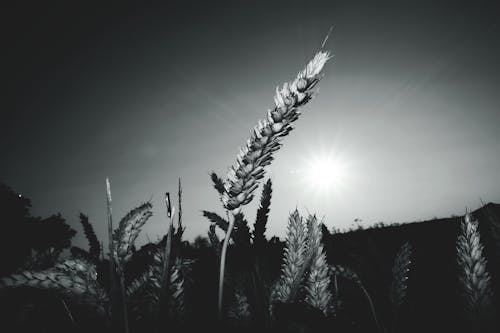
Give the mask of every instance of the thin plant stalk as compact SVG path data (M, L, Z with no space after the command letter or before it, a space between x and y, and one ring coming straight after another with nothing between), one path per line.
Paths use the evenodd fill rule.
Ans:
M167 216L169 223L166 237L167 236L165 249L164 256L162 276L162 279L164 283L163 287L166 287L167 276L170 268L170 258L172 238L173 219L175 208L171 206L169 193L166 193L165 199L167 210Z
M69 308L64 300L61 300L63 306L73 326L76 326L76 323L72 314Z
M110 290L114 290L114 280L113 278L115 274L115 262L114 258L113 237L113 212L111 208L111 186L109 183L109 178L106 178L106 202L108 221L108 230L109 252L109 272L110 286Z
M374 320L379 332L382 332L382 330L377 318L376 312L374 304L370 295L366 289L361 283L360 285L360 287L368 301L372 314Z
M178 232L181 231L182 231L182 189L181 180L179 177L178 182L178 230L179 228Z
M109 309L111 318L115 315L113 314L114 294L115 287L114 283L115 269L114 254L113 233L112 210L111 203L112 201L109 178L106 178L106 190L107 208L108 230L109 252L109 265L110 273L109 271L110 291L110 303L111 305Z
M114 316L113 312L113 305L115 301L115 293L116 289L115 280L116 271L115 266L114 249L113 234L112 211L112 207L111 205L112 201L110 185L109 178L106 178L107 202L108 231L109 242L110 258L110 285L111 315ZM119 285L123 320L124 330L125 333L129 333L128 320L127 309L125 296L124 283L124 278L122 269L119 266Z
M162 270L161 281L160 303L158 309L157 317L158 321L158 331L162 330L161 329L161 314L165 309L168 303L168 289L169 279L168 277L170 269L170 261L172 241L172 237L173 223L175 208L171 205L170 196L168 192L165 195L165 201L167 212L167 218L169 222L166 238L166 243L164 251L163 264Z
M232 211L231 217L229 221L229 225L228 226L223 244L221 253L221 257L219 277L218 302L218 310L220 319L222 319L222 313L223 291L225 268L226 254L228 245L234 225L235 215L235 211Z
M125 284L123 271L120 269L119 277L120 281L120 291L123 317L124 323L125 333L129 333L128 317L126 301Z

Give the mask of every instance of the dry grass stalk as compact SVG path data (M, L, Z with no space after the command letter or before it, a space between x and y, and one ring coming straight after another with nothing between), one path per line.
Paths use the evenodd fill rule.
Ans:
M460 233L457 242L457 258L459 270L459 279L462 290L465 305L469 318L474 321L477 321L484 317L490 309L493 295L491 285L490 276L487 270L487 262L483 254L483 246L480 241L480 237L478 229L478 221L473 219L471 214L467 213L461 223Z
M110 280L110 288L111 292L110 293L111 303L113 303L114 293L115 287L114 278L116 273L115 268L115 250L113 238L113 230L112 209L112 205L111 207L112 199L109 178L106 178L106 196L108 227L109 256ZM109 311L112 311L111 306Z
M180 243L182 240L182 236L184 232L185 228L186 227L183 227L182 219L183 215L182 210L182 193L183 193L181 180L179 177L178 182L178 222L175 237L176 243Z
M405 242L402 246L398 252L394 261L393 268L392 267L393 278L391 286L390 296L391 302L395 308L399 307L403 304L406 294L408 283L408 276L410 269L412 252L412 248L409 242Z
M119 254L123 244L121 243L122 239L120 230L127 229L120 221L120 226L116 233L113 233L112 210L112 198L109 178L106 178L107 209L108 225L108 229L110 256L109 260L110 268L110 304L109 308L110 316L112 319L112 323L117 322L118 302L121 307L121 314L123 322L123 328L125 333L129 332L127 308L126 303L126 295L124 283L123 269L122 264L126 255L121 256ZM118 286L115 280L116 276L118 279ZM118 264L116 265L116 260L118 260ZM118 267L118 276L116 270ZM115 237L117 242L115 245Z
M332 295L329 289L330 281L328 265L321 241L322 236L321 229L322 224L318 224L316 216L309 216L307 226L308 224L308 248L312 252L310 269L306 284L306 290L307 294L306 298L306 302L322 311L325 315L329 312Z
M157 309L158 329L160 331L162 320L161 315L168 311L169 302L168 301L168 293L170 286L169 276L171 269L171 262L170 264L171 256L172 239L173 227L173 221L175 209L171 203L168 191L165 196L165 200L167 212L167 218L169 222L167 228L166 243L162 259L161 279L160 281L161 289L159 295L159 305Z

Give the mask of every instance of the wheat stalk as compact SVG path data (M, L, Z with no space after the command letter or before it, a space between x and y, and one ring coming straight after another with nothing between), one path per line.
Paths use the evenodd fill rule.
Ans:
M258 186L258 181L264 177L265 167L269 165L273 159L273 153L280 149L281 145L280 140L293 129L292 123L298 119L300 114L299 108L306 104L313 97L313 88L321 78L321 72L326 62L330 57L328 52L319 51L291 83L285 83L281 89L277 88L274 100L274 108L268 111L267 119L259 122L245 146L241 148L237 156L236 163L230 167L224 185L224 191L221 196L222 203L227 210L232 211L233 218L230 220L222 248L219 279L219 315L222 314L223 285L226 253L232 229L234 225L234 216L243 205L247 204L252 200L254 191Z
M168 310L168 302L167 297L170 286L169 275L171 271L171 262L170 264L171 256L172 238L174 213L175 209L170 200L170 196L168 191L165 196L165 200L167 212L167 219L169 220L167 230L166 240L166 244L164 249L161 274L161 278L160 283L161 287L159 299L159 305L157 309L158 325L159 325L158 330L160 330L161 318L161 314L164 310Z
M106 178L107 209L108 227L109 246L110 252L109 256L110 276L110 305L109 309L113 324L118 319L116 314L117 310L116 305L116 296L119 296L122 314L123 326L125 333L129 332L127 308L126 303L126 296L123 272L123 264L129 250L126 240L125 230L127 229L124 220L121 221L116 233L113 233L112 210L111 202L112 204L111 188L109 178ZM116 275L118 278L118 289L115 280ZM116 269L118 269L118 277L116 274Z
M480 241L480 237L478 229L478 221L474 219L470 213L466 214L460 225L460 233L456 244L457 252L457 258L459 270L459 279L461 286L466 309L471 320L476 321L480 319L491 308L493 294L490 282L490 276L486 268L487 262L482 252L483 246Z
M308 228L308 248L311 252L311 261L310 269L306 285L306 290L307 294L306 298L306 302L322 311L325 315L328 313L330 304L332 299L332 295L329 289L330 283L329 271L325 255L321 241L322 234L321 229L322 224L318 225L316 216L310 215L307 222Z

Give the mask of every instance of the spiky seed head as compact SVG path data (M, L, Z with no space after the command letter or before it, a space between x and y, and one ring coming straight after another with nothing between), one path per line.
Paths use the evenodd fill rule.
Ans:
M457 242L457 258L459 269L459 279L466 309L470 319L476 321L490 311L491 307L493 294L490 280L490 276L486 268L487 264L486 258L483 255L483 246L480 241L480 236L478 228L478 221L474 219L470 213L467 213L461 223L460 228L460 233Z
M408 277L410 270L411 264L412 248L409 242L407 242L402 245L395 258L392 270L393 280L392 279L390 298L392 303L395 308L400 307L403 303L406 296L407 289L408 285Z
M276 288L276 301L286 302L290 299L290 295L295 293L302 279L301 274L305 259L305 255L307 247L306 241L307 237L306 229L302 218L297 209L290 214L288 222L286 241L284 253L284 259L282 267L282 272L280 280Z
M315 215L310 215L307 221L309 238L308 239L308 250L311 254L311 264L306 285L306 302L312 306L317 308L322 311L325 315L328 314L331 308L332 295L329 289L330 284L330 280L326 256L323 250L323 246L321 242L322 233L321 232L321 224L317 224L317 219Z
M130 211L120 222L118 227L113 234L114 246L114 256L122 266L131 258L134 243L146 221L152 216L152 203L147 202Z
M224 183L224 191L222 195L222 201L226 209L233 210L250 202L253 198L252 194L258 185L256 181L262 178L265 172L264 167L270 164L273 159L273 153L281 148L280 140L293 129L292 123L298 119L300 114L299 108L308 102L313 96L312 88L322 79L320 74L326 62L330 57L328 52L320 51L315 56L297 76L291 83L285 83L281 89L277 87L274 99L274 108L269 111L265 120L259 121L246 145L240 149L235 164L228 170L227 179Z

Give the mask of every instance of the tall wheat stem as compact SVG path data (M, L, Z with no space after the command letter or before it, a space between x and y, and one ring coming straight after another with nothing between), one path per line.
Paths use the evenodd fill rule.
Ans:
M170 196L168 192L165 195L165 202L167 211L168 227L166 238L166 243L164 251L163 260L163 264L161 276L161 281L160 302L159 306L157 310L157 321L158 325L157 329L158 333L161 329L161 324L162 322L161 317L162 313L165 313L166 308L168 305L168 289L169 281L170 263L172 240L173 221L174 217L175 208L171 205Z
M121 302L122 308L124 327L125 333L129 333L128 317L126 299L125 285L124 274L122 269L119 270L120 288Z
M108 229L109 245L110 257L109 255L110 267L110 306L111 318L116 315L116 309L113 308L116 301L115 296L116 290L115 279L116 273L115 264L115 260L113 234L112 209L111 203L112 203L110 184L109 178L106 178L107 206ZM129 333L127 310L125 297L123 273L121 267L119 269L119 285L121 302L124 328L125 333Z
M115 299L114 295L115 287L114 279L115 273L114 250L113 239L113 233L112 210L111 203L112 201L109 178L106 178L106 198L107 208L108 230L109 254L109 266L110 300L110 308L109 306L110 317L113 321L114 316L116 315L114 310Z
M329 52L319 51L300 73L290 82L283 84L282 88L277 87L273 107L268 111L266 119L260 121L253 131L245 146L241 148L237 156L236 163L231 166L227 174L227 178L223 183L221 197L224 208L233 214L233 220L229 224L221 255L219 290L219 316L222 317L222 304L225 258L230 237L234 222L234 215L245 205L253 200L253 194L265 174L266 168L274 158L274 153L280 149L282 145L281 140L293 130L293 124L299 117L301 113L299 109L310 101L314 94L313 89L322 77L322 69L330 57Z
M231 235L234 225L235 216L236 212L232 211L227 230L223 244L221 253L221 257L219 277L218 303L218 310L220 319L222 319L223 286L224 284L225 267L226 255L227 249Z
M109 289L113 289L113 277L115 273L114 261L113 232L112 211L111 202L112 202L110 186L109 178L106 178L106 189L107 197L106 195L107 203L107 211L108 227L109 253L110 279L110 283L112 287Z

